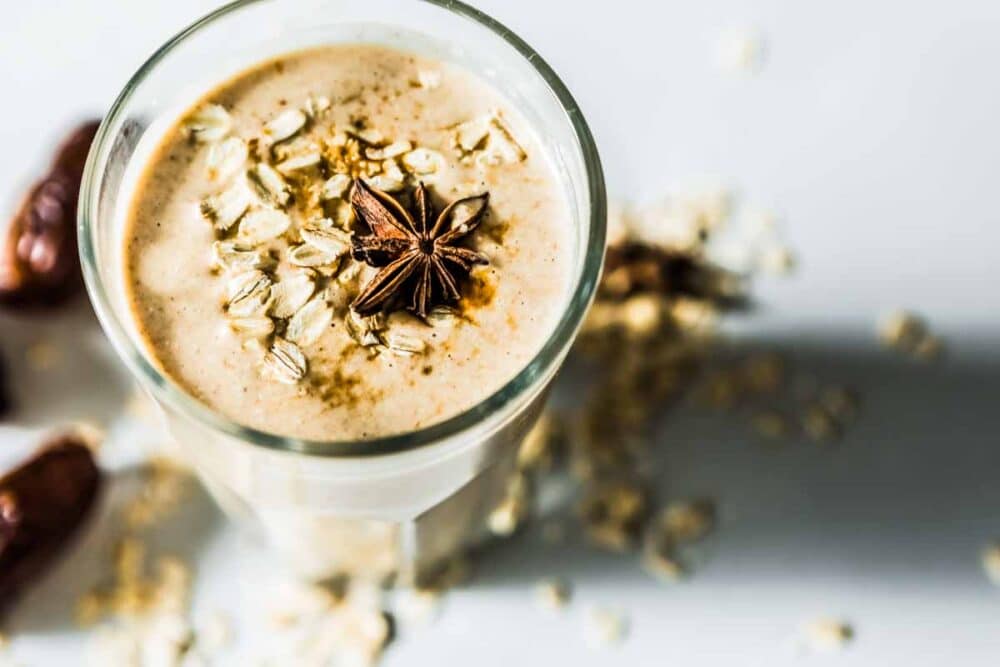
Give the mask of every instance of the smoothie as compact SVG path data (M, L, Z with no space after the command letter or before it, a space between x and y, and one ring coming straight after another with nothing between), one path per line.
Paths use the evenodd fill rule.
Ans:
M135 324L155 363L187 392L235 422L274 434L314 440L360 440L421 429L459 414L495 392L520 371L542 347L569 296L571 215L558 174L523 117L489 84L457 66L379 46L358 44L315 48L262 63L215 88L184 114L165 134L143 170L129 208L125 238L125 279Z

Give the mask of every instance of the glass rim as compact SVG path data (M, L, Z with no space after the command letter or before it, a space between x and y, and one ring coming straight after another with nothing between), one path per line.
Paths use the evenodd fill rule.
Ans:
M555 327L534 357L509 381L475 405L446 420L418 430L367 439L341 440L312 440L279 435L241 424L225 417L188 393L151 363L146 352L135 345L111 307L97 263L93 234L98 205L97 168L110 148L111 131L138 87L159 63L187 39L218 20L251 6L274 0L236 0L222 6L181 30L151 55L128 81L102 122L87 161L78 208L78 232L80 257L87 291L101 325L132 374L155 387L155 398L163 400L197 422L234 438L266 449L329 458L371 458L413 451L449 439L484 422L523 396L560 361L573 341L593 297L604 259L607 202L602 166L594 138L572 94L550 66L527 43L494 18L458 0L414 0L444 9L485 27L515 49L534 68L557 99L571 125L583 156L590 207L590 224L581 273L570 288L571 294Z

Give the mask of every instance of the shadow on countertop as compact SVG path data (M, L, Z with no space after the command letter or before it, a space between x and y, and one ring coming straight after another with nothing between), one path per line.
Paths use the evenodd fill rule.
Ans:
M108 343L86 298L82 295L72 301L53 310L30 312L16 317L8 312L0 314L0 352L8 369L9 393L12 401L9 423L21 429L48 430L79 420L107 424L119 415L132 386L119 360Z
M939 584L962 585L989 595L989 587L977 561L980 548L1000 536L1000 356L996 347L986 343L965 346L963 355L922 363L870 345L831 345L816 337L759 341L750 348L784 353L799 374L822 383L852 387L861 395L861 414L838 442L822 443L799 439L778 446L761 442L742 415L721 413L682 402L665 415L656 431L652 466L655 491L660 501L708 496L717 500L719 523L713 536L695 551L694 577L680 585L696 587L700 578L717 575L754 582L796 574L877 583L886 579L911 580L915 590L929 591ZM561 575L574 580L598 581L642 577L637 556L606 554L589 546L572 530L564 545L546 544L536 521L521 536L486 551L472 587L490 587L506 581L531 585L542 577ZM661 586L649 577L649 586Z
M1000 360L989 345L974 346L973 353L924 364L865 346L832 346L816 338L758 340L746 347L785 354L800 375L858 390L862 412L841 440L826 444L794 439L777 446L762 444L741 415L713 412L685 400L666 413L656 431L651 468L659 501L708 496L718 501L719 524L713 535L695 550L693 576L672 589L682 595L698 595L702 582L760 588L762 582L794 578L840 580L875 586L886 580L902 581L923 596L944 585L960 594L988 595L990 590L976 560L981 546L1000 535L1000 411L994 407L1000 392ZM479 590L534 585L540 578L561 575L580 585L629 584L669 589L641 572L637 556L608 554L590 547L571 529L565 542L553 545L542 539L539 521L533 523L519 536L485 550L469 588ZM96 520L78 543L71 559L66 559L24 598L6 628L12 634L51 634L75 627L73 612L77 598L110 575L113 549L123 530L118 512L137 487L136 471L120 472L103 501ZM189 501L148 534L151 554L175 554L192 564L225 521L199 484L191 482ZM574 382L563 382L558 390L565 395Z

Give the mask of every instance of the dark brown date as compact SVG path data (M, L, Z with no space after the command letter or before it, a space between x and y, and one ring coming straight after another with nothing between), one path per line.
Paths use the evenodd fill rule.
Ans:
M44 446L26 462L0 478L0 615L8 610L19 595L41 577L70 540L92 508L101 484L101 477L90 448L73 437L62 437Z
M76 241L76 212L84 166L99 123L93 120L79 127L66 139L57 152L48 173L31 188L11 222L6 237L0 248L0 304L23 306L38 306L55 305L77 292L82 283Z

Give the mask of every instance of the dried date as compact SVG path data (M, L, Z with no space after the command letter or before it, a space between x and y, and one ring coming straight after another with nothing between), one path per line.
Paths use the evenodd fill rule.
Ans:
M57 152L48 173L31 188L10 224L5 241L0 248L0 304L23 306L41 306L57 304L78 291L81 281L76 241L76 213L84 166L99 123L93 120L79 127L66 139Z
M73 437L62 437L46 445L27 461L0 478L0 614L8 610L16 598L42 575L66 545L92 509L101 484L101 476L90 448Z

